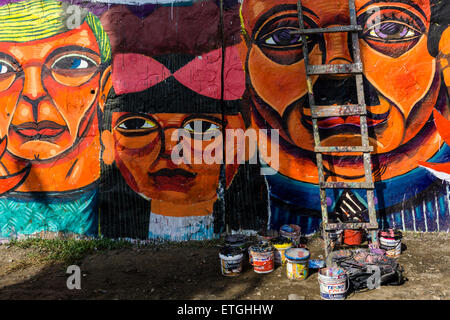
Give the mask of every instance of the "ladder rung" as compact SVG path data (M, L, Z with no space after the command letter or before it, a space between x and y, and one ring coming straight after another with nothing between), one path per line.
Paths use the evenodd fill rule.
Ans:
M329 147L322 146L319 146L315 147L315 152L323 153L336 152L346 153L347 152L373 152L373 146L363 147L365 146L327 146Z
M297 30L299 31L292 31L291 34L309 34L328 33L349 32L355 32L362 31L362 27L358 25L350 25L348 26L344 26L325 28L304 29Z
M320 182L320 188L325 189L374 189L374 184L371 182L324 182Z
M311 109L311 114L312 118L332 117L337 116L361 115L366 115L366 106L357 104L351 104L349 105L327 106L313 106L309 109Z
M311 65L307 66L307 74L310 75L314 75L337 74L353 74L362 73L362 63L356 63L352 64L341 64L315 65Z
M329 231L336 230L357 229L363 228L368 229L378 229L378 223L370 223L365 222L367 223L329 223L325 225L325 230Z

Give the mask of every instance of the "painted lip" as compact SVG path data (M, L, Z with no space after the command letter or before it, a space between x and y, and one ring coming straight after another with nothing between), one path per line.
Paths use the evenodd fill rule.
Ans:
M30 140L41 140L52 139L57 137L67 130L67 127L56 123L52 121L45 120L40 122L28 122L18 125L11 125L12 129L18 134L23 137Z
M155 172L149 172L148 175L160 188L173 191L182 192L187 192L186 187L190 184L195 180L197 174L188 171L183 169L168 169L164 168Z
M324 129L328 129L335 128L341 126L347 126L360 127L360 116L344 116L342 117L338 117L320 118L318 124L319 128ZM381 124L387 120L389 113L389 111L385 113L381 114L373 114L368 111L367 114L367 124L370 128ZM302 117L306 123L312 126L312 120L311 116L307 115L302 111Z

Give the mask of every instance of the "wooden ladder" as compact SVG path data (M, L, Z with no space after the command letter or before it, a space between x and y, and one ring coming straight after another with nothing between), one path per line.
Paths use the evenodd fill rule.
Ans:
M355 0L349 0L350 20L351 25L326 28L305 29L301 0L298 0L297 7L300 30L291 32L291 34L300 34L303 45L304 60L305 64L309 103L311 109L316 159L318 170L323 233L325 242L325 253L327 257L332 249L329 235L330 231L350 229L368 229L372 242L376 247L378 244L378 225L374 202L374 185L372 173L370 153L374 149L369 144L366 107L363 84L363 67L360 55L359 38L358 34L363 28L357 24L355 5ZM317 65L310 65L307 41L307 35L314 34L348 32L352 34L353 64ZM326 189L366 189L369 218L369 222L355 223L329 223L326 198ZM319 106L315 104L311 75L327 75L330 74L355 74L358 103L353 105L327 106ZM353 115L360 116L360 123L362 146L321 146L319 134L318 119L328 117L340 117ZM322 155L325 153L362 153L364 166L365 182L325 182L324 169Z

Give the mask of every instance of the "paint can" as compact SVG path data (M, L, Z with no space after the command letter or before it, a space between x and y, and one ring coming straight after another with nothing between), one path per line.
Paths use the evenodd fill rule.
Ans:
M300 226L293 224L285 224L287 225L283 225L280 229L280 236L283 236L292 240L293 246L294 247L299 247L300 244L301 230Z
M243 254L241 249L234 247L226 246L221 249L219 253L219 257L221 260L221 271L224 276L232 277L240 275L242 271Z
M252 260L252 264L256 273L271 273L274 269L274 249L268 242L264 242L257 245L251 246L250 249Z
M276 265L282 265L286 263L286 259L285 254L286 250L292 248L293 244L291 239L281 236L279 237L271 240L270 242L275 249L274 252L274 260Z
M245 251L248 240L247 236L246 236L242 234L230 234L232 235L227 235L225 238L225 246L233 247L237 247Z
M348 245L353 245L351 246L357 245L361 245L363 236L363 234L362 230L356 230L346 229L348 230L344 230L343 238L343 242Z
M346 273L344 269L340 268L330 267L319 269L318 276L318 280L320 288L320 294L322 299L329 300L341 300L345 299L348 288L348 278Z
M395 258L399 257L401 253L401 246L402 232L399 230L392 229L389 229L385 230L381 230L380 233L379 238L380 244L380 248L386 251L386 256L390 257Z
M285 254L287 263L286 264L286 269L287 277L292 280L303 280L307 278L309 273L309 265L308 260L310 256L309 250L304 248L292 248L287 250Z
M278 237L279 236L279 232L275 230L263 230L257 233L257 240L260 242L268 242L273 239Z
M343 238L343 230L337 230L328 233L329 239L335 243L335 244L340 245L342 244Z

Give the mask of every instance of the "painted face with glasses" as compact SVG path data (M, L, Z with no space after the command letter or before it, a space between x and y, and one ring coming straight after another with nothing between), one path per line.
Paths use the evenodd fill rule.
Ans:
M430 50L433 37L430 26L432 0L388 0L384 1L356 0L356 12L358 23L362 28L359 41L364 69L364 87L368 114L369 140L375 151L377 165L373 172L382 180L399 176L417 168L418 162L430 159L441 147L442 141L433 124L432 110L436 109L445 116L449 116L441 84L442 78L437 66L436 54ZM247 86L252 100L254 126L280 129L280 172L290 178L311 183L318 183L317 168L313 159L314 143L310 108L308 101L301 36L289 33L298 29L297 0L272 1L244 0L242 7L242 19L245 42L247 47L245 64L248 76ZM348 33L330 33L307 37L311 64L353 64L351 44ZM348 0L325 1L303 0L305 28L324 28L349 24ZM321 118L318 122L322 146L361 145L359 116ZM350 104L355 103L356 89L350 86L354 81L351 75L331 76L313 76L315 97L317 105ZM338 181L361 180L364 176L360 159L337 157L324 157L326 169L336 172Z
M216 191L218 183L221 164L215 164L195 163L194 154L203 154L207 146L212 144L223 128L245 128L241 115L225 115L225 123L222 123L222 114L203 114L161 113L153 114L122 112L114 112L112 116L112 138L107 138L108 134L104 134L103 141L112 141L114 145L114 159L123 176L132 189L142 196L156 200L167 201L180 204L207 201L215 199L217 195ZM172 151L181 144L185 145L184 150L190 150L191 156L190 161L183 161L177 165L172 160ZM230 164L227 169L227 181L231 180L235 173L237 167Z
M2 134L8 133L8 151L18 158L35 161L55 159L86 140L92 140L95 134L86 134L93 129L98 131L96 108L101 96L100 80L105 69L102 65L96 38L85 22L80 28L43 40L22 43L8 42L0 42L0 104L3 109L1 123Z

